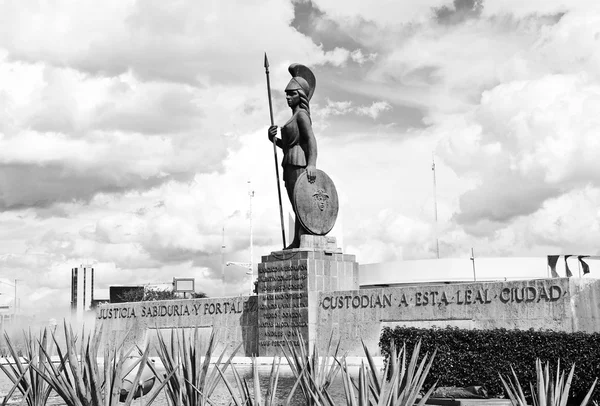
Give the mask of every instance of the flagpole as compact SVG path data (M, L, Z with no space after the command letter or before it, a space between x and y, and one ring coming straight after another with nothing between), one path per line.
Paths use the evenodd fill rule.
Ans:
M224 268L225 266L224 259L225 241L225 228L223 225L222 230L222 235L221 256L221 274L223 290L223 295L225 296L226 295L225 282L225 272Z
M473 271L474 281L476 281L475 261L474 251L473 247L472 249L471 247L471 258Z
M435 162L433 152L432 154L432 161L433 183L433 187L434 207L434 211L435 227L436 247L437 259L441 258L440 257L439 245L438 230L438 221L437 198L437 186L436 181Z
M283 244L283 249L286 249L286 244L284 224L284 217L283 213L281 192L279 174L279 170L277 156L276 137L273 137L273 147L275 162L275 166L277 185L280 215L281 228ZM275 125L274 124L270 84L269 71L269 64L266 52L264 58L264 63L267 85L269 107L271 126Z
M249 212L250 228L250 260L249 264L250 272L249 270L250 278L250 285L251 289L249 294L252 295L254 290L253 271L253 224L252 219L253 221L252 215L253 217L252 208L252 200L254 196L254 192L251 187L251 183L252 182L248 181L249 188L250 206Z

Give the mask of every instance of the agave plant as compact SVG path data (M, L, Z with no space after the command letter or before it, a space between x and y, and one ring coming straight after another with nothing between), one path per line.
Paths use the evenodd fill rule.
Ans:
M420 340L414 348L408 366L406 363L407 353L405 344L398 352L392 342L390 360L381 374L377 374L377 368L371 355L363 341L363 347L368 363L368 367L362 362L358 375L358 383L351 378L344 358L341 362L345 398L347 406L368 406L372 405L383 406L402 406L425 405L436 385L435 383L425 394L421 395L423 385L435 358L436 350L429 358L429 354L425 354L419 364L418 360L421 346Z
M167 373L163 378L153 365L149 365L160 382L166 387L166 397L170 406L202 406L211 404L210 398L219 382L219 369L210 367L211 359L215 350L215 332L213 331L209 339L207 348L203 361L199 352L201 341L198 335L198 331L196 327L192 338L187 338L183 330L172 329L170 345L166 344L162 334L158 331L158 355ZM223 361L225 356L225 350L221 352L216 362L217 365L222 365L225 371L230 364L233 358L239 349L241 344L232 353L227 360Z
M242 378L236 368L232 365L231 367L237 389L237 393L233 386L228 381L223 371L219 368L217 368L231 396L233 403L237 406L275 406L280 404L276 402L276 397L281 359L277 357L273 359L268 386L266 391L266 395L263 402L256 358L252 357L252 384L253 390L252 392L246 380ZM291 395L286 401L285 405L290 405Z
M536 385L530 384L530 388L533 404L535 406L563 406L567 405L572 379L574 374L575 364L572 365L567 377L560 367L560 359L557 363L556 375L551 375L549 361L543 365L540 359L536 359ZM513 405L518 406L528 406L523 389L514 370L511 365L512 376L506 377L500 376L501 381ZM596 378L585 397L579 405L584 406L588 404L597 382Z
M20 392L28 406L45 406L52 390L51 386L47 383L35 369L30 367L31 363L42 369L45 358L41 352L52 354L52 348L53 342L49 339L49 335L47 329L43 329L37 338L33 336L30 330L27 332L23 331L25 346L24 354L20 357L8 334L4 334L7 347L10 357L6 365L0 364L0 368L5 374L15 387L14 389ZM5 400L9 400L6 395Z
M340 345L339 341L333 351L332 343L333 336L330 337L324 358L320 356L316 345L310 355L301 333L297 330L298 346L293 345L286 337L286 348L283 352L288 362L290 368L296 380L287 401L290 401L297 387L301 389L308 406L333 405L335 404L328 391L329 388L341 370L341 364L337 361Z
M44 359L41 365L30 365L63 400L67 406L110 406L118 404L125 377L137 369L133 382L139 382L146 365L150 364L148 360L149 348L147 347L142 356L132 363L127 360L134 347L125 352L124 343L111 347L105 346L104 351L103 366L99 366L98 352L101 332L100 328L89 335L82 331L80 344L70 325L64 322L65 344L62 349L54 332L52 338L56 346L58 357L58 366L54 365L50 353L40 346ZM156 386L145 400L144 404L149 405L154 401L164 385ZM122 404L128 406L132 403L136 390L131 390ZM125 367L126 361L130 367Z

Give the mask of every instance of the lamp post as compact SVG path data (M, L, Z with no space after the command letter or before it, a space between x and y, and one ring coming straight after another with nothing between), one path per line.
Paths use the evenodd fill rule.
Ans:
M16 321L17 303L17 283L18 279L15 279L14 288L14 310L14 317Z
M253 283L253 270L254 266L253 259L253 223L252 200L254 197L254 191L251 186L251 180L247 181L248 185L249 207L248 215L250 223L250 262L227 262L225 266L235 265L250 269L245 273L250 276L250 295L252 295L254 286ZM223 287L225 284L224 260L225 238L225 229L223 226L222 233L221 258L221 274Z
M9 286L14 287L14 297L13 316L13 320L16 320L17 308L17 282L21 280L17 279L14 279L14 285L6 282L0 281L0 283L2 283Z

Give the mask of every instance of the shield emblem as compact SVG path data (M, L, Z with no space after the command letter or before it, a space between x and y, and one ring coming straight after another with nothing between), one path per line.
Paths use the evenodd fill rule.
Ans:
M339 206L337 191L333 182L329 176L324 172L317 169L316 180L312 183L309 182L305 171L298 178L294 187L294 208L297 219L306 230L315 235L326 235L333 227L337 217Z

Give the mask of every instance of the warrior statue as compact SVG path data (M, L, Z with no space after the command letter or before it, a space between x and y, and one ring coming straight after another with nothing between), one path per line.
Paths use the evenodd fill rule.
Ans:
M285 89L287 105L292 109L292 116L281 128L281 139L276 138L278 126L272 125L268 131L268 137L271 142L275 139L276 145L283 150L283 158L282 163L284 184L296 216L294 239L286 249L299 248L301 235L306 234L324 235L332 229L337 213L337 194L332 182L324 172L316 169L317 153L317 143L312 128L309 103L313 95L316 84L316 78L310 69L300 64L292 64L289 68L292 78Z

